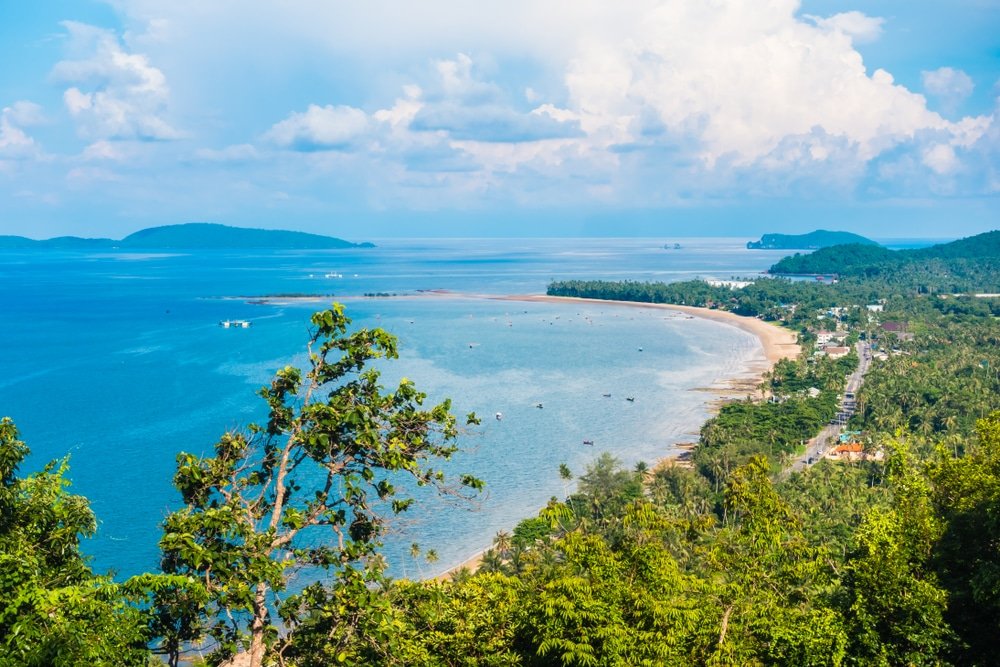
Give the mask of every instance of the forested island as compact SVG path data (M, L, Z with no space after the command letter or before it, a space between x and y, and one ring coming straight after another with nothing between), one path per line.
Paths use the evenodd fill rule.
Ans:
M397 489L398 475L412 476L424 489L470 497L483 487L474 477L444 478L436 464L454 452L458 422L447 403L427 408L411 383L383 390L370 363L395 356L395 339L380 329L353 331L341 307L315 314L307 368L284 368L260 393L269 408L268 422L222 436L210 457L179 454L175 482L184 504L164 522L161 570L118 583L88 567L78 542L97 525L85 498L69 494L65 463L26 475L17 469L27 450L10 419L0 424L0 663L14 665L147 664L154 653L174 664L203 655L214 666L243 651L248 664L313 665L994 665L1000 637L1000 299L975 295L998 290L996 234L991 234L908 254L895 272L858 260L836 285L762 277L743 287L715 286L699 280L677 283L570 281L550 284L551 295L702 306L773 321L798 332L803 354L778 363L750 396L729 402L704 425L690 461L625 469L610 455L601 455L585 470L537 471L565 479L567 491L509 533L500 532L478 568L435 581L389 580L378 550L387 514L403 512L417 499ZM788 466L836 412L859 349L874 357L848 425L854 456L821 460L796 473ZM288 590L291 577L309 569L322 573L305 589ZM850 352L837 357L820 340L838 335ZM413 555L434 559L433 545L414 545Z
M233 227L214 223L187 223L142 229L119 240L100 238L85 238L66 236L42 240L35 240L20 236L0 236L0 249L115 250L166 250L185 249L189 250L284 249L288 250L366 248L375 247L370 242L354 243L338 238L296 231L272 230Z
M776 249L780 250L815 249L838 245L855 244L878 246L876 242L854 233L839 231L816 230L805 234L797 235L791 235L775 233L763 235L760 240L747 242L746 247L750 249Z
M770 268L769 273L777 275L802 274L835 274L841 277L873 279L891 284L922 285L928 290L951 292L965 291L996 292L995 288L1000 282L1000 231L992 231L956 241L924 248L893 251L880 246L852 244L824 248L808 254L797 254L784 258Z

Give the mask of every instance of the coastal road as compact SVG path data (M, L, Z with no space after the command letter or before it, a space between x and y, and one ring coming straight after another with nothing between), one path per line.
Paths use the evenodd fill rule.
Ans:
M841 408L833 420L823 428L817 436L808 441L805 452L792 460L790 464L785 468L784 474L801 471L819 461L843 430L845 425L854 413L856 405L855 397L857 392L863 384L865 375L869 370L871 363L871 350L868 343L859 341L856 345L856 349L859 359L858 366L848 378L844 394L841 398Z

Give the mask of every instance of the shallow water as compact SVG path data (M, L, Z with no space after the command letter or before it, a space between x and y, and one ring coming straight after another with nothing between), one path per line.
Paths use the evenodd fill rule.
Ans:
M487 480L488 494L470 507L428 500L395 526L385 550L395 574L426 574L461 561L566 488L557 472L561 462L579 474L599 451L610 451L628 464L661 458L678 442L690 441L706 415L706 393L693 391L738 372L761 351L755 337L732 327L652 309L415 296L417 290L445 289L478 294L541 293L551 279L596 278L670 281L692 277L727 278L760 272L782 253L744 250L742 240L682 240L683 250L664 250L660 240L412 240L380 242L376 249L351 251L170 254L29 252L0 253L0 414L13 416L33 453L23 470L35 470L48 460L70 454L73 490L89 497L101 523L97 536L85 544L98 570L115 569L121 577L156 568L160 520L180 500L170 483L177 451L207 452L221 433L263 416L262 402L253 393L279 368L301 357L310 315L320 304L261 305L237 298L280 293L335 293L358 326L382 326L399 337L401 359L383 367L387 386L405 375L436 401L451 396L456 414L475 411L486 418L462 437L462 451L448 469L470 471ZM413 541L437 551L441 560L433 569L406 556ZM253 320L251 329L222 329L216 323L226 318ZM363 299L370 292L398 293L408 298Z

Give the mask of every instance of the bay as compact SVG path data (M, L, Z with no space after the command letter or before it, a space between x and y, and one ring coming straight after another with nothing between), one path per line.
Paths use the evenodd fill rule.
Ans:
M134 253L7 252L0 255L0 414L13 417L33 452L23 469L36 470L48 460L70 455L73 491L88 496L100 522L97 536L84 544L99 571L114 570L120 578L156 568L160 520L180 502L171 482L177 451L205 453L223 432L264 417L262 402L253 394L280 366L301 361L310 314L331 299L343 301L357 326L382 326L399 337L401 359L382 366L387 386L406 375L435 402L451 396L456 414L474 411L484 417L482 425L462 434L462 451L447 469L473 472L487 481L487 494L472 505L428 499L392 528L385 551L395 575L424 576L459 562L486 545L497 530L507 529L567 489L557 472L564 462L578 475L600 451L610 451L628 465L665 457L678 442L690 441L707 414L705 388L738 373L761 352L756 338L732 327L655 310L495 300L491 295L540 293L554 279L670 280L747 276L768 268L782 253L745 250L742 239L679 239L681 249L673 249L674 239L400 239L379 241L371 250L274 252ZM335 294L316 302L256 303L252 297L288 293ZM411 542L436 550L441 560L433 567L408 555ZM222 329L219 320L251 319L251 329ZM420 290L448 290L478 298L427 295ZM397 294L392 298L363 298L368 293Z

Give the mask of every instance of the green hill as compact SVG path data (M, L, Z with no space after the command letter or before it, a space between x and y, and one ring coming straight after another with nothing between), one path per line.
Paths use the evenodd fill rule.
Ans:
M752 241L747 243L747 249L816 249L845 244L859 244L877 246L876 242L854 233L839 231L817 230L806 234L798 235L774 234L764 234L759 241Z
M823 248L809 254L796 254L782 259L769 269L769 273L777 275L812 274L836 274L842 278L880 277L892 282L914 282L918 284L938 285L943 290L958 292L972 290L992 291L1000 279L1000 232L996 230L952 242L924 248L893 251L882 247L853 244Z
M120 240L100 238L92 239L68 236L42 240L34 240L18 236L0 236L0 249L142 249L146 250L181 249L333 249L374 247L371 243L353 243L338 238L296 231L241 228L211 223L189 223L148 228L134 233Z

